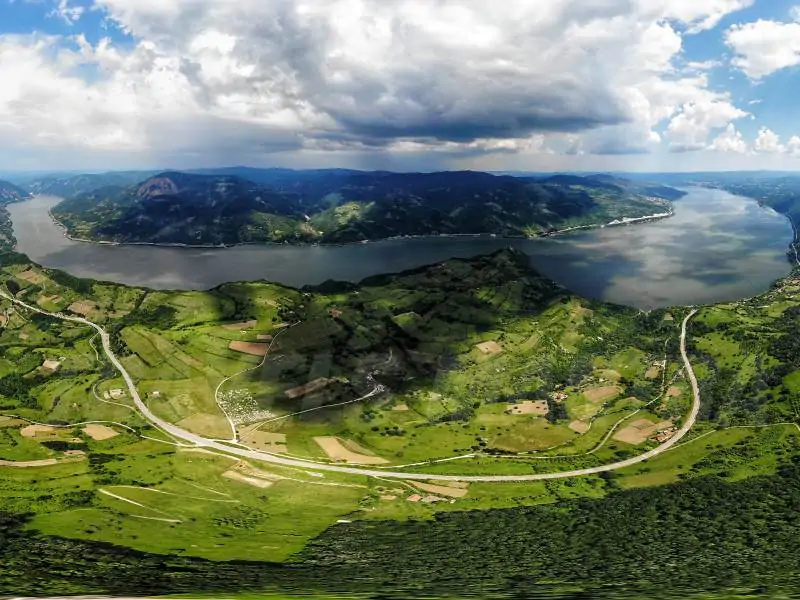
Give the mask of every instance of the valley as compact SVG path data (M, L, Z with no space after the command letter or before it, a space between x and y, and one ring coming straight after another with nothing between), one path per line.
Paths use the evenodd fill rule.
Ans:
M800 88L800 0L505 0L0 0L0 600L793 600L800 594L800 124L792 91Z
M790 507L800 445L796 315L800 310L800 273L789 265L780 235L764 250L763 238L778 232L778 216L724 192L689 193L668 221L527 242L532 249L569 248L610 261L609 242L632 247L655 282L664 280L654 260L693 235L682 226L732 223L729 247L712 238L705 267L687 253L665 264L677 282L688 268L703 281L726 281L719 260L730 254L742 270L760 253L782 264L771 287L751 280L752 296L721 291L724 301L640 309L579 296L531 266L538 263L512 240L490 239L458 258L417 257L420 263L387 275L385 264L356 282L327 279L297 287L262 281L224 282L210 290L157 289L77 277L9 250L0 254L0 525L4 588L23 594L39 593L38 581L59 582L59 568L81 573L58 585L72 593L107 593L119 588L103 574L106 563L130 572L125 593L283 591L423 590L434 595L454 593L450 543L460 548L457 570L471 564L470 586L487 593L507 593L521 573L537 577L543 593L559 594L565 584L605 593L599 567L576 571L576 557L590 551L598 534L611 546L603 565L627 589L664 583L661 552L682 570L691 567L680 558L694 547L690 526L710 506L720 507L704 532L725 544L710 566L694 573L705 590L721 590L733 581L729 566L735 564L742 581L767 580L777 587L793 585L790 555L772 558L777 531L794 532ZM98 253L175 252L181 261L263 249L250 247L210 250L80 244L61 237L58 242ZM750 567L743 566L740 532L758 531L759 511L767 511L780 527L747 552ZM546 566L532 555L513 562L490 559L507 546L532 544L552 559ZM292 251L375 251L385 243L328 248L296 247ZM53 238L23 227L20 244ZM642 541L632 533L635 528L660 537L660 545ZM648 296L651 282L638 274L637 295ZM398 544L414 550L414 559L397 560ZM741 239L755 248L744 256L731 244ZM742 207L737 221L722 214L733 203ZM610 516L623 510L631 525L624 528ZM57 565L50 558L56 547L69 549ZM742 505L723 501L744 494L752 500ZM39 200L10 205L15 215ZM482 543L462 543L477 531ZM691 203L702 197L707 214ZM419 532L423 523L439 541ZM783 498L771 507L766 493Z
M370 276L407 270L453 258L467 258L489 254L510 245L528 255L533 268L581 296L649 310L668 306L713 303L754 296L791 271L785 252L793 234L787 218L748 199L716 190L690 188L688 194L674 203L674 216L651 223L596 229L531 240L494 237L439 236L342 245L245 245L227 248L183 248L134 245L91 244L68 240L47 213L60 200L46 196L10 205L18 250L43 266L64 270L76 276L167 290L206 290L228 282L266 280L297 288L322 284L328 280L358 282ZM713 227L714 235L706 234Z
M799 366L791 349L798 280L793 275L754 299L698 309L663 309L647 313L577 297L529 269L527 257L512 249L487 256L453 261L362 281L300 290L259 282L224 285L209 292L158 291L83 280L30 263L23 255L5 254L2 346L2 460L21 465L0 470L2 504L6 512L33 511L27 530L89 543L106 541L139 551L220 560L285 561L330 527L318 545L352 521L376 524L466 511L545 506L578 498L612 501L625 491L716 477L738 486L756 476L774 476L800 451L794 385ZM161 522L169 536L140 536L142 522ZM691 371L697 374L697 395L692 390ZM65 322L42 313L71 315ZM113 355L130 379L120 376Z

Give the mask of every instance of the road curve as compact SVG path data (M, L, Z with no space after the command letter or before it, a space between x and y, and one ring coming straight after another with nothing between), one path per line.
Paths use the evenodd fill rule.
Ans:
M109 360L121 374L137 409L143 417L153 425L176 438L203 448L212 449L250 460L297 468L362 476L415 481L433 480L471 482L519 482L562 479L604 473L635 465L655 457L671 448L687 435L695 423L700 409L700 397L699 386L686 351L687 325L698 310L692 310L683 321L680 340L681 354L693 393L693 404L682 428L668 441L654 449L632 458L601 466L562 472L520 475L501 475L493 476L471 475L447 475L375 470L321 463L285 457L258 451L233 447L192 433L162 419L153 413L142 400L131 377L112 350L108 333L99 325L84 318L48 312L17 299L0 289L0 297L38 313L65 321L86 325L96 330L100 335L103 349Z

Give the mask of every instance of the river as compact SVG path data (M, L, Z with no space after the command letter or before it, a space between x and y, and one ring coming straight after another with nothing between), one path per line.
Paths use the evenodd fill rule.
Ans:
M767 289L772 282L791 271L785 254L794 235L788 219L750 199L715 190L692 188L687 196L675 203L674 217L651 223L598 229L538 240L508 240L493 238L434 238L395 240L343 246L245 246L217 249L101 245L68 240L50 218L47 210L59 201L54 197L41 197L9 206L19 250L44 266L62 269L73 275L161 289L206 289L231 281L266 280L299 287L332 279L356 282L370 275L402 271L454 257L471 257L511 245L527 253L535 269L581 295L646 309L676 305L713 303L749 297Z

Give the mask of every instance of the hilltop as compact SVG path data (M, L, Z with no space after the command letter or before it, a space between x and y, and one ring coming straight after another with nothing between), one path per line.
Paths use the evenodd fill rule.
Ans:
M127 186L132 185L154 174L154 172L125 171L121 172L111 172L98 174L60 175L50 175L19 182L22 188L35 195L47 195L68 198L108 186Z
M298 171L235 168L199 173L165 172L131 185L109 185L78 194L57 206L52 212L74 238L120 242L171 243L206 245L278 242L301 243L344 243L414 235L464 234L492 234L515 237L532 236L567 227L603 223L626 217L640 217L665 212L667 202L683 195L674 189L622 180L606 181L572 176L543 179L507 177L475 172L411 173L365 172L342 170ZM107 176L95 182L109 182Z

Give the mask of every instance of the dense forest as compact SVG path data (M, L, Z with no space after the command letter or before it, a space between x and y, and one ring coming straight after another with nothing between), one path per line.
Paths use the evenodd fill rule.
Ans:
M0 251L12 250L16 244L16 240L14 236L10 216L6 206L11 203L20 201L28 197L28 193L24 190L6 181L0 180Z
M565 226L605 223L626 217L640 217L668 211L667 201L679 198L683 193L671 188L606 177L557 176L543 179L510 177L475 172L401 173L343 171L233 170L215 174L165 172L132 185L119 177L96 176L88 181L105 185L79 193L58 205L52 212L74 237L111 241L215 245L243 243L290 242L343 243L410 235L465 234L491 234L519 237L537 235ZM85 178L75 182L61 181L58 189L82 189L87 183ZM44 182L33 182L30 189L39 189Z
M687 598L687 592L731 590L769 592L797 587L800 568L800 465L788 462L777 474L731 483L710 476L661 488L615 492L600 500L584 499L546 506L442 514L430 522L361 522L337 525L318 538L296 559L284 565L235 562L221 563L183 557L150 555L110 545L40 536L24 528L25 516L0 515L0 592L10 594L89 594L226 593L269 590L372 593L387 597L414 594L453 595L468 589L474 594L538 597L612 598L616 597Z

